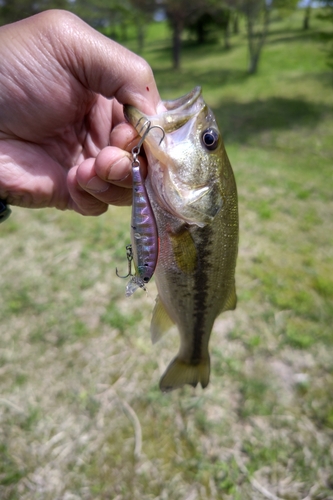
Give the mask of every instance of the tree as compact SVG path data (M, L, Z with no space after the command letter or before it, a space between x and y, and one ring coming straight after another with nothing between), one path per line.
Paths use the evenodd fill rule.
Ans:
M217 8L215 12L216 18L215 17L217 25L222 29L222 30L224 38L224 47L226 50L230 49L230 26L232 19L233 13L231 9L226 5L222 3L220 7Z
M127 26L134 25L137 32L138 48L138 52L143 51L145 29L153 17L153 13L156 8L155 0L75 0L73 10L88 23L94 27L101 30L105 34L116 40L126 40L127 34Z
M76 0L72 4L71 10L96 29L107 29L108 33L112 38L117 39L118 37L118 28L121 28L124 21L130 13L130 3L126 0L121 1L115 0Z
M256 73L262 49L265 43L268 31L270 16L272 5L272 1L264 0L228 0L228 3L237 8L245 17L247 34L249 59L248 70L250 74Z
M215 31L222 30L224 37L224 44L226 49L230 48L229 36L231 16L231 10L222 3L217 1L215 6L213 2L207 2L206 6L202 8L202 12L192 19L185 21L185 26L190 32L195 33L198 44L206 43L209 38L211 38Z
M131 10L131 16L137 30L138 50L140 52L142 52L144 45L145 30L149 22L152 20L154 11L156 10L156 4L155 0L130 0Z
M38 12L34 7L33 1L29 0L2 0L0 4L0 24L6 24L14 22L30 16Z
M239 12L245 17L247 35L249 59L248 68L248 73L253 74L257 72L260 58L268 33L271 14L273 8L282 12L289 12L295 9L295 8L299 0L224 0L230 8Z
M186 23L194 19L201 14L202 7L209 2L202 0L162 0L164 1L160 4L164 9L172 30L172 56L174 69L178 69L180 65L181 41L182 34L185 27Z
M304 11L303 25L303 29L305 30L309 29L310 19L312 8L312 6L313 0L307 0L306 5Z
M209 12L204 12L196 18L189 21L185 21L185 27L191 34L195 35L196 41L198 44L202 44L206 43L209 37L216 26L215 20L213 15Z
M68 0L35 0L37 1L29 0L0 0L0 25L15 22L48 9L56 8L61 9L69 9L69 4Z
M318 17L324 20L333 22L333 0L322 0L322 4L324 8L318 15ZM326 39L329 44L328 52L328 59L327 59L329 67L333 68L333 44L332 37Z

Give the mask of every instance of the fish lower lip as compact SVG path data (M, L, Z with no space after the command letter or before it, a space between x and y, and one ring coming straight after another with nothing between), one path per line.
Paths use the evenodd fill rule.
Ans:
M166 107L167 111L175 111L180 112L187 109L191 107L201 94L201 87L197 86L199 87L196 87L191 91L185 95L177 99L168 101L163 101L164 106Z

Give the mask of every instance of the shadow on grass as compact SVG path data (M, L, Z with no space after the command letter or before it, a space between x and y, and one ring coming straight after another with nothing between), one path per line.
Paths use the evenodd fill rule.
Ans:
M161 68L153 68L158 85L158 87L162 94L169 95L170 89L174 89L174 93L177 98L180 95L178 89L185 93L189 91L196 86L200 82L201 87L208 89L215 89L224 85L230 84L237 85L245 83L251 77L245 70L219 68L214 70L209 70L203 69L201 72L199 68L192 71L188 69L175 71L169 68L159 69Z
M225 139L232 141L244 143L256 134L274 130L280 131L295 127L315 127L320 121L330 116L333 121L333 106L312 102L300 98L292 98L273 96L266 99L258 99L248 102L240 102L229 99L221 102L219 106L214 106L213 110ZM217 69L213 71L193 72L188 70L176 72L165 69L156 69L155 74L159 88L162 94L172 97L177 97L191 90L199 81L205 92L226 85L243 85L251 77L245 71L230 69ZM327 84L330 80L329 75L325 73Z
M246 103L242 103L235 101L230 101L222 102L220 106L214 108L214 112L226 140L243 143L247 141L254 135L265 131L278 130L283 130L297 126L304 127L313 127L317 124L326 116L331 115L333 120L333 108L326 105L308 102L299 98L291 99L280 97L271 97L264 100L257 100Z
M318 30L309 30L307 31L300 28L299 30L277 29L271 29L268 34L267 44L273 44L286 42L289 43L302 41L321 42L327 42L333 39L333 34L324 31Z

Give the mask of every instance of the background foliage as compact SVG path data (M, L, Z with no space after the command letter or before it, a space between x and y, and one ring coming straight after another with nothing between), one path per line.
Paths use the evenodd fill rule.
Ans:
M144 47L145 31L150 21L160 19L167 19L170 30L170 37L172 41L172 53L173 69L180 68L182 41L187 32L195 36L198 44L202 44L213 37L216 41L223 33L225 49L230 49L230 33L238 34L240 17L244 19L248 50L248 71L251 75L257 71L262 50L265 44L271 20L272 12L285 18L301 6L303 7L303 30L309 29L311 16L314 6L322 6L320 13L322 18L333 22L333 0L327 0L175 0L18 0L0 0L0 25L16 21L48 9L60 8L72 11L94 27L101 30L114 39L118 37L126 43L129 27L135 27L137 35L137 50L141 53ZM331 43L330 56L333 57L333 47Z
M2 258L0 320L0 498L4 500L131 500L135 499L210 500L282 499L287 500L329 500L333 498L333 276L333 221L332 178L333 152L333 112L332 73L327 64L328 45L333 33L331 21L314 15L307 30L303 30L303 11L296 11L287 16L273 14L258 74L247 75L247 36L243 17L240 21L238 34L231 34L230 49L226 50L223 33L199 46L191 34L183 38L182 65L178 71L172 71L170 25L166 22L148 24L142 54L152 65L162 97L175 98L201 83L206 100L217 115L238 184L241 228L240 251L237 269L238 308L217 318L211 340L212 374L210 386L205 390L188 388L164 396L158 389L158 379L179 346L176 331L151 347L148 331L155 294L154 283L149 288L148 295L138 293L128 300L124 295L125 284L115 276L115 268L125 267L125 246L129 241L129 209L111 207L108 213L96 219L49 210L29 211L13 207L13 216L0 228L0 247ZM129 23L125 30L119 24L103 26L131 49L138 50L137 24Z

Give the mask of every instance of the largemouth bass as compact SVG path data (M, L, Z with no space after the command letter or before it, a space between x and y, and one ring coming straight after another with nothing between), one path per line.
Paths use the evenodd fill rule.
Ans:
M195 387L199 382L204 389L208 385L210 374L209 340L215 319L222 312L236 308L235 271L238 246L238 210L236 185L232 169L214 115L201 96L201 88L197 87L188 94L176 100L163 102L166 111L155 116L146 116L132 106L124 106L125 117L143 135L142 120L151 121L151 128L144 141L144 146L148 161L148 173L145 186L156 221L159 241L159 252L155 275L158 292L151 322L151 336L154 343L175 323L178 328L181 340L178 354L168 367L160 380L161 391L169 391L189 384ZM161 127L166 133L161 143Z

